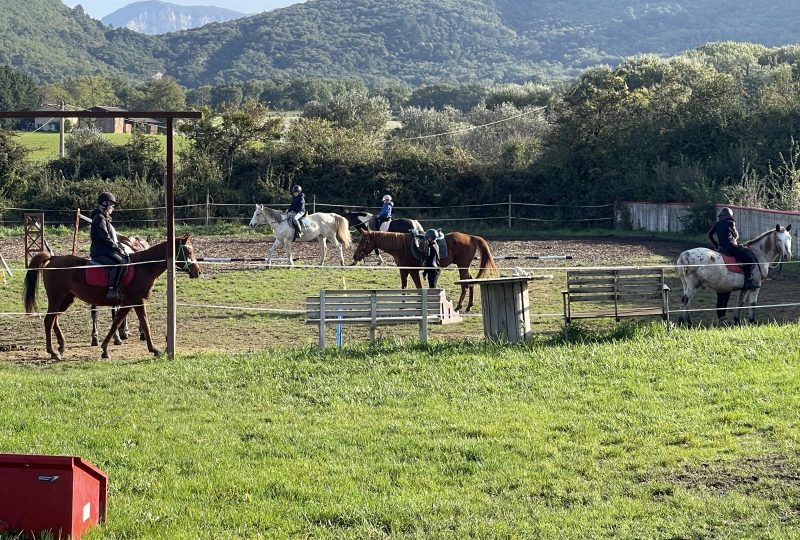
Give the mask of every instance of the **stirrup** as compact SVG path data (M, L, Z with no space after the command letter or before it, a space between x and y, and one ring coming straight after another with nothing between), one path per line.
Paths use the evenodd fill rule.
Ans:
M118 288L110 287L109 288L107 292L106 298L110 300L121 300L123 297L122 293Z
M745 290L751 290L755 289L760 288L760 285L753 282L752 278L746 278L744 281L742 289Z

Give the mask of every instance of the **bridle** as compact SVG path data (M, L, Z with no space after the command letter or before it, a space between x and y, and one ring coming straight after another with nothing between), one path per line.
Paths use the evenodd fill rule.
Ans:
M179 241L178 252L175 261L176 264L180 270L188 273L195 262L189 258L189 249L186 243L182 240ZM183 257L182 261L180 258L181 254ZM182 266L178 265L182 262Z

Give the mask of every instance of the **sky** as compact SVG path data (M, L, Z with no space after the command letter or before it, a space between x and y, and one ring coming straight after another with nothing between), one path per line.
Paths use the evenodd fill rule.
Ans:
M187 6L210 5L221 7L248 14L258 13L297 3L299 0L164 0L169 3ZM85 12L94 18L99 19L115 11L120 8L135 2L137 0L65 0L64 4L70 7L74 7L79 4L84 8Z

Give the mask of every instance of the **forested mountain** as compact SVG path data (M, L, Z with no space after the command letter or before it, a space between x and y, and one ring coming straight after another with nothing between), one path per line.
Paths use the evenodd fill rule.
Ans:
M313 0L266 13L161 36L146 36L123 29L111 29L85 15L79 7L71 10L56 0L0 0L0 60L45 81L86 74L110 74L141 78L159 72L169 74L186 86L277 77L315 77L360 79L370 84L403 81L410 84L520 81L578 74L583 68L601 63L616 64L629 55L651 52L670 55L714 40L746 41L775 46L799 41L800 14L789 0L759 3L748 0L537 0Z
M102 19L102 23L120 28L127 28L134 31L146 34L154 35L194 28L217 22L223 22L242 17L244 14L227 9L211 6L182 6L158 0L147 0L130 4L113 12Z

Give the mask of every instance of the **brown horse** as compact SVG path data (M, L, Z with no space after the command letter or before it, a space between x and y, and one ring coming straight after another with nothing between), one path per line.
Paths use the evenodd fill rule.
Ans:
M38 286L38 277L42 269L48 268L43 279L48 298L48 309L44 319L47 352L56 360L60 360L65 348L65 341L57 318L68 309L76 297L92 305L114 306L118 301L106 299L107 287L87 285L85 274L88 259L70 255L54 256L42 251L32 258L25 276L24 301L26 312L30 314L37 311L36 299ZM135 310L146 339L148 350L155 355L161 354L153 344L144 303L149 296L156 278L167 270L167 241L153 247L130 255L130 260L134 273L131 283L123 288L124 298L110 330L101 345L103 358L109 358L108 344L131 309ZM175 263L192 278L199 277L200 269L195 259L190 235L175 241ZM53 350L51 334L54 330L59 344L58 353Z
M400 233L363 231L353 257L355 262L360 261L377 248L393 256L396 264L400 268L401 284L402 288L406 288L409 274L417 288L421 288L420 267L421 263L411 252L412 235ZM481 237L458 232L445 234L448 256L440 261L440 266L445 267L455 263L459 270L460 279L472 279L469 269L477 251L480 251L481 257L479 272L476 277L481 278L486 275L496 276L499 272L492 256L487 242ZM456 310L461 310L467 289L469 289L469 298L466 312L472 308L474 293L473 286L462 285L462 289Z

